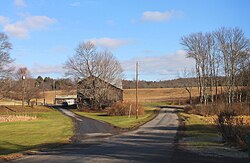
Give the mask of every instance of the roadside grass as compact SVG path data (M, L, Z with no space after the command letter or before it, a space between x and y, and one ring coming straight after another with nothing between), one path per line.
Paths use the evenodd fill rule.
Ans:
M4 122L0 123L0 156L13 153L29 150L42 148L47 147L55 146L61 144L68 143L69 139L73 134L73 124L70 118L63 116L59 111L49 109L44 106L42 110L41 106L36 113L34 110L36 109L33 109L32 115L36 115L37 119L30 121L8 122ZM19 111L19 114L26 114L24 113ZM41 111L44 109L44 112Z
M168 102L162 101L158 102L154 101L156 102L145 102L141 104L146 108L151 109L157 107L169 105L172 105L172 102Z
M128 115L124 116L111 116L107 115L107 113L100 112L94 113L89 112L85 112L74 110L75 113L79 115L102 121L109 123L114 126L115 126L126 129L124 128L126 128L130 129L135 128L149 121L155 117L156 116L159 109L159 108L156 107L159 106L164 103L162 102L163 103L156 102L152 103L143 103L142 105L144 106L145 110L145 114L138 117L138 119L133 115L130 116L132 117L128 117Z
M220 146L224 145L221 143L221 137L218 133L215 124L210 120L214 118L212 117L205 117L193 114L188 114L181 112L180 111L179 115L183 121L185 125L184 126L184 132L182 140L185 144L189 146L193 146L201 148L211 146Z

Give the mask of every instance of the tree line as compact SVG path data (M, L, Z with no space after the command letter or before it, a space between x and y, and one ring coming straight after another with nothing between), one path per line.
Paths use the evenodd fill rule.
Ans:
M139 84L138 87L141 88L170 88L181 87L185 87L186 78L179 78L178 79L166 80L155 81L151 81L139 80ZM136 85L136 82L133 80L124 80L122 81L123 89L135 89ZM197 86L196 79L197 78L188 78L188 81L193 85L191 86L195 87Z
M242 30L238 28L226 28L224 27L217 30L210 32L205 33L199 32L188 35L181 38L181 44L187 52L187 57L195 59L195 71L197 80L197 84L199 89L199 98L201 103L213 102L218 100L218 87L220 82L224 87L224 102L229 103L249 101L250 71L250 42L249 38L247 38ZM223 77L223 81L221 81L221 76Z

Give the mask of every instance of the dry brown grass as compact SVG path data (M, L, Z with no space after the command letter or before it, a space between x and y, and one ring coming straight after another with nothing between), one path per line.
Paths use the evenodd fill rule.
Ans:
M189 96L188 92L186 91L184 87L182 88L140 88L138 92L139 101L142 102L159 102L163 101L176 102L179 100L183 101L188 100ZM130 102L134 102L135 100L135 89L124 89L124 101ZM47 104L53 104L55 96L55 91L45 91L45 100ZM56 90L56 95L72 95L76 94L76 90L68 91L60 90ZM192 97L197 97L199 94L198 89L197 87L193 87L192 92ZM43 94L41 91L41 98L37 99L38 104L39 103L43 103ZM219 88L219 94L221 90L221 88ZM32 99L33 102L36 99ZM21 103L20 101L18 104L20 105ZM7 104L3 104L1 105L6 105ZM11 105L13 104L8 104ZM1 100L0 103L1 104ZM17 101L16 104L17 105Z
M185 88L147 88L143 89L139 89L138 92L139 101L142 102L153 102L168 101L172 102L178 100L187 100L189 96L187 90L186 92ZM135 89L124 89L124 101L131 102L135 102ZM54 91L46 91L45 94L45 99L48 104L52 104L54 103L55 93ZM196 87L195 86L192 90L193 97L198 96L198 88ZM56 91L56 95L66 95L69 93L61 90L60 91ZM38 102L43 103L43 98L39 98L38 101ZM76 94L76 90L71 92L73 92L73 94Z
M36 116L22 115L0 115L0 122L9 122L24 121L28 121L37 119L37 118Z
M150 88L146 89L139 89L138 92L138 97L140 102L151 102L166 101L170 101L170 102L178 100L184 100L188 99L189 95L185 88ZM124 101L135 101L135 89L125 89L124 92ZM192 91L193 97L198 96L198 89L194 87Z
M0 106L0 115L3 114L21 113L25 113L40 112L50 112L51 110L50 108L43 106L34 106L33 108L28 106L25 106L25 107L23 110L21 106Z
M54 91L45 91L45 100L47 104L53 104L54 102L55 95L71 95L76 94L76 90L70 91L72 92L67 92L63 90L57 90L56 92ZM43 94L41 91L41 98L37 99L38 104L39 103L43 103L44 99L43 98ZM35 101L35 99L32 100Z

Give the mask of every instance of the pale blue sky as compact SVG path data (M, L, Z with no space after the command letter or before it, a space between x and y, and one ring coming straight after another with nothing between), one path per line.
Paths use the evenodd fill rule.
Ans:
M139 60L140 68L140 79L149 80L159 80L172 79L178 77L178 72L185 68L193 66L193 61L185 58L185 53L180 44L180 38L194 32L208 32L219 28L223 26L228 27L238 27L242 29L247 37L250 37L250 1L246 0L157 0L63 0L1 0L0 11L0 31L8 34L13 45L13 49L10 54L15 60L16 66L27 66L31 71L34 77L38 75L56 77L56 78L64 76L62 65L68 57L74 55L74 50L79 43L84 41L91 40L101 48L110 49L121 63L125 71L125 79L134 79L135 62Z

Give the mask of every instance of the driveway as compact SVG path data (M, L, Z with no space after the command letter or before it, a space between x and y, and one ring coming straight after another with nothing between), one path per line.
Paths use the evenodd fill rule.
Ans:
M72 118L74 122L75 126L75 133L73 137L72 138L72 142L76 144L81 142L88 138L100 138L113 135L120 133L120 131L119 129L114 127L107 123L99 121L89 118L80 116L66 109L60 108L56 108L64 114Z
M103 162L171 162L171 159L174 152L174 139L177 131L178 125L178 118L173 108L162 108L159 114L156 118L140 127L139 129L134 131L108 137L96 137L95 134L101 132L103 128L96 127L95 131L99 132L90 132L86 134L90 137L86 139L77 138L77 141L73 144L68 145L58 148L50 150L34 155L25 157L13 162L83 162L95 162L93 163ZM87 126L87 130L88 132L92 125L95 127L92 123L99 122L92 120L94 121L83 125ZM109 125L105 130L110 132L103 132L113 134L117 132L112 127L109 131ZM83 123L83 121L80 121L81 117L76 117L80 120L75 119L77 123ZM92 139L91 134L94 134L93 138ZM84 130L79 130L80 132Z

